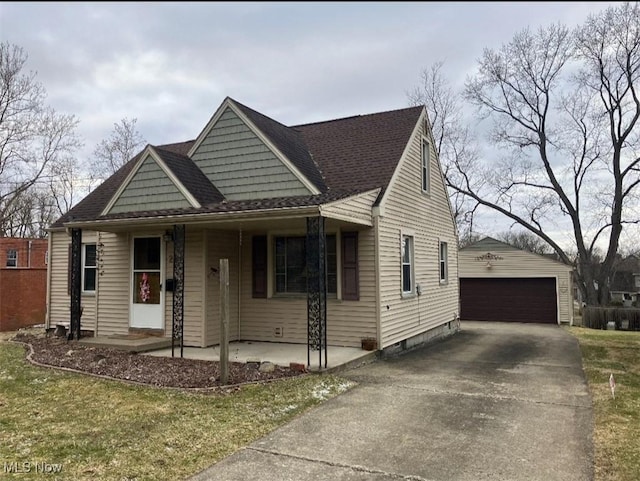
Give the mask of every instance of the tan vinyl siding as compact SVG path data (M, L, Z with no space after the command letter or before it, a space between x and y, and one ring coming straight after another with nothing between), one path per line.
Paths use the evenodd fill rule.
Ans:
M184 346L205 347L203 322L205 301L205 230L187 227L185 242L184 277L184 295L183 300L184 314ZM165 295L165 336L170 337L172 332L173 310L173 294L168 291ZM173 277L173 243L167 243L165 269L165 279Z
M147 156L129 183L108 213L117 213L187 207L192 206L172 181L151 156Z
M130 251L129 236L125 233L116 233L100 232L100 239L102 246L99 247L98 276L98 290L97 294L98 302L97 314L98 318L97 335L104 336L119 334L127 334L129 325L130 287L131 272L130 267Z
M208 271L206 282L206 313L205 326L206 346L219 344L220 338L220 275L219 271L220 259L229 259L229 337L231 341L238 339L238 258L240 235L239 231L229 231L209 230L207 234L207 258L206 267ZM243 243L251 241L242 234ZM211 271L213 267L217 272Z
M68 289L69 250L71 242L70 236L65 232L51 232L52 246L49 256L49 261L51 265L51 300L49 308L50 327L60 323L68 324L70 320L70 297ZM80 327L84 330L94 330L96 315L96 295L92 293L81 293L81 300L82 314ZM97 243L97 233L89 231L82 231L82 243ZM97 274L96 279L96 293L98 288L99 280Z
M49 254L49 259L51 271L51 299L49 309L49 314L50 324L53 328L57 323L69 323L70 317L70 297L68 293L68 256L71 239L66 232L51 232L51 251Z
M299 297L288 297L252 298L251 277L251 233L247 233L242 247L242 260L241 339L246 340L299 343L307 343L307 300L304 294ZM329 345L359 347L361 338L376 336L374 233L372 228L359 231L358 238L360 301L345 301L333 298L327 299L327 336ZM276 327L280 327L283 333L283 337L275 337L274 332ZM273 262L269 261L269 276L273 278ZM327 225L327 233L333 233L337 231ZM340 275L340 259L338 259L338 275ZM304 232L289 235L304 235ZM269 242L271 251L274 243Z
M301 195L307 195L311 193L291 171L230 108L226 108L207 136L194 153L192 158L196 164L225 197L230 200L238 200Z
M561 263L524 251L507 246L502 243L489 239L485 239L471 246L459 250L459 277L464 278L527 278L532 277L555 278L558 296L559 314L559 322L571 322L573 317L572 279L571 274L572 268ZM502 257L502 259L492 260L490 269L486 267L487 261L482 261L475 259L488 253Z
M335 219L371 226L373 225L372 218L372 207L379 194L379 189L358 195L341 201L329 203L321 207L321 211L322 215Z
M383 348L453 320L458 315L459 301L457 254L457 241L446 190L435 152L431 147L430 166L430 194L422 193L422 167L421 154L424 126L420 126L412 140L407 155L398 168L395 178L386 195L383 206L383 213L379 223L380 292L381 340ZM401 237L403 233L414 236L414 258L415 284L421 284L422 295L402 296ZM440 284L439 273L439 241L446 241L448 249L448 281Z

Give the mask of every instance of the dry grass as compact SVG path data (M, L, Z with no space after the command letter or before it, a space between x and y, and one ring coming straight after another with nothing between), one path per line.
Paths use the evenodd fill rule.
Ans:
M640 477L640 398L640 332L607 331L573 327L568 330L578 338L582 353L584 370L587 376L593 401L595 420L594 436L595 458L595 481L637 481ZM616 381L615 400L613 397L609 385L610 373Z
M37 463L60 464L62 471L56 475L37 473L33 464L29 473L9 475L21 480L41 479L62 480L180 480L192 475L264 435L303 411L349 388L352 384L337 377L311 375L279 381L263 385L250 385L226 394L199 394L127 385L116 381L109 381L32 366L24 358L25 354L22 346L0 342L0 474L0 478L7 476L6 467L13 463Z

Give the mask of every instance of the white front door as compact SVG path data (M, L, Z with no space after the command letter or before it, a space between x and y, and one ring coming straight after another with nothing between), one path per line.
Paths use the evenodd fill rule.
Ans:
M163 329L164 294L162 289L163 279L163 257L161 237L134 237L132 251L132 286L130 326L136 328Z

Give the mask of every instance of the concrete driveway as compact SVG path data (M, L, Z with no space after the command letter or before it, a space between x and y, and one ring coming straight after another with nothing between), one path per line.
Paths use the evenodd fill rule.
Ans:
M463 322L461 332L449 339L389 360L381 361L342 374L360 383L357 387L307 413L194 477L192 481L339 480L450 480L469 481L490 480L557 481L592 480L592 409L576 340L557 326L523 324Z

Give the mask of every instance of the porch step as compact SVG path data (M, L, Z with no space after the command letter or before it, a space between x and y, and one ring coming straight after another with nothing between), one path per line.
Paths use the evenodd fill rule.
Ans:
M129 336L125 335L117 335L113 336L102 336L90 338L82 338L77 342L82 345L92 347L114 349L137 353L151 351L171 347L171 339L167 338L162 338L155 336L149 336L141 337L138 335Z
M155 336L158 337L164 337L165 332L164 329L137 328L129 327L129 334L132 335Z

